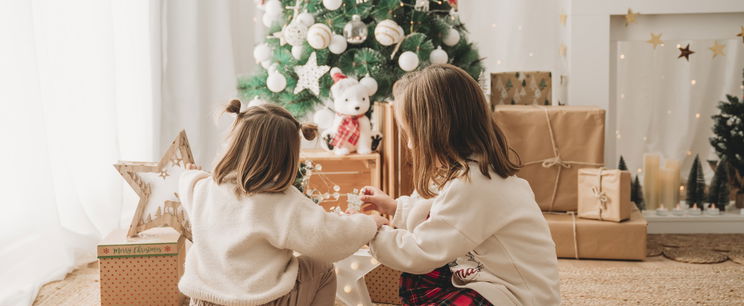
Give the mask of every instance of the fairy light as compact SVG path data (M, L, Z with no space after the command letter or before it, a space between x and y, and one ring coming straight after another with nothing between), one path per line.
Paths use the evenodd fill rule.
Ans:
M533 51L532 53L531 51L528 55L531 57L534 55Z
M345 293L350 293L352 291L352 287L349 285L345 285L343 289Z
M357 262L353 262L350 264L350 268L353 270L358 270L359 268L359 263Z
M672 111L671 110L667 110L667 115L671 115Z
M696 85L696 80L692 79L694 80L691 80L691 85L694 85L692 86Z
M522 30L522 25L520 25L516 28L520 31Z
M625 97L624 93L620 95L620 98L622 99L626 98Z
M645 135L643 138L644 143L645 142L647 141L647 137Z
M696 119L699 119L701 115L699 114L701 113L696 113L695 116Z
M680 48L681 46L681 44L677 44L676 47L676 48Z
M500 59L496 61L496 64L499 65L503 62L501 61Z
M691 156L692 154L692 152L688 150L687 153L688 156Z
M492 24L492 26L491 24L492 28L496 28L496 24Z
M621 54L620 57L621 61L623 59L625 59L625 55L623 54Z
M637 168L637 172L638 174L642 173L642 168Z

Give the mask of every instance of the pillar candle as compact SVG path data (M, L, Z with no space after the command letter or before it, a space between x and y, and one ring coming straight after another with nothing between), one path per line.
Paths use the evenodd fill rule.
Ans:
M656 210L659 206L659 174L660 158L659 154L644 154L643 169L643 189L645 205L647 210Z
M676 207L677 204L680 203L680 186L681 182L680 175L681 164L680 160L670 159L665 161L665 168L670 169L671 173L669 178L671 183L669 187L673 196L671 206L667 207Z
M659 207L663 207L671 210L675 206L673 202L674 194L675 189L677 188L677 184L673 182L673 170L665 167L659 169L659 174L657 182L660 188L659 196L660 198L659 203Z

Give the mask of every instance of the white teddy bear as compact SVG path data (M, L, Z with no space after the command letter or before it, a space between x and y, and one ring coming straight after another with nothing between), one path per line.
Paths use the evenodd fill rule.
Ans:
M362 154L372 153L373 139L379 142L381 135L372 131L370 120L365 116L371 105L370 97L375 93L376 89L343 74L339 68L334 67L330 72L334 82L330 89L334 105L335 115L332 126L321 133L321 142L324 147L338 155L346 155L355 151ZM322 126L324 122L315 122Z

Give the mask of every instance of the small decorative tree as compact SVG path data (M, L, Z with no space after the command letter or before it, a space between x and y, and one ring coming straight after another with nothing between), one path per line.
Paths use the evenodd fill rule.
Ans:
M698 208L704 208L705 192L705 183L703 170L697 154L690 169L688 177L686 189L687 195L687 204L691 207L696 204Z
M714 121L713 131L715 135L710 138L710 142L721 160L726 159L729 182L733 188L737 189L736 202L736 207L740 208L744 208L744 97L740 98L732 95L726 95L727 100L719 102L718 108L720 113L711 117ZM744 80L741 85L744 86Z
M645 210L645 205L643 197L642 188L639 179L638 175L636 175L634 180L632 184L631 185L631 201L635 203L639 210Z
M729 202L729 194L730 192L728 178L728 174L727 167L728 169L727 161L723 159L716 164L715 172L710 185L708 195L708 202L715 205L719 210L724 211Z
M618 165L618 169L621 170L627 171L628 169L625 161L622 155L621 154Z

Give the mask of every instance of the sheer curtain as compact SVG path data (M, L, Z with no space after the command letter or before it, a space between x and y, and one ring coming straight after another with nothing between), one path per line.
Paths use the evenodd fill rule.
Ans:
M30 305L42 284L62 278L79 264L95 261L95 244L115 228L126 227L136 204L136 196L123 182L111 165L118 160L155 160L178 130L185 128L190 134L198 160L209 162L228 122L215 120L214 109L235 95L235 76L250 70L255 6L252 1L225 1L67 0L2 0L0 4L0 123L0 158L3 162L0 178L0 277L0 305Z

